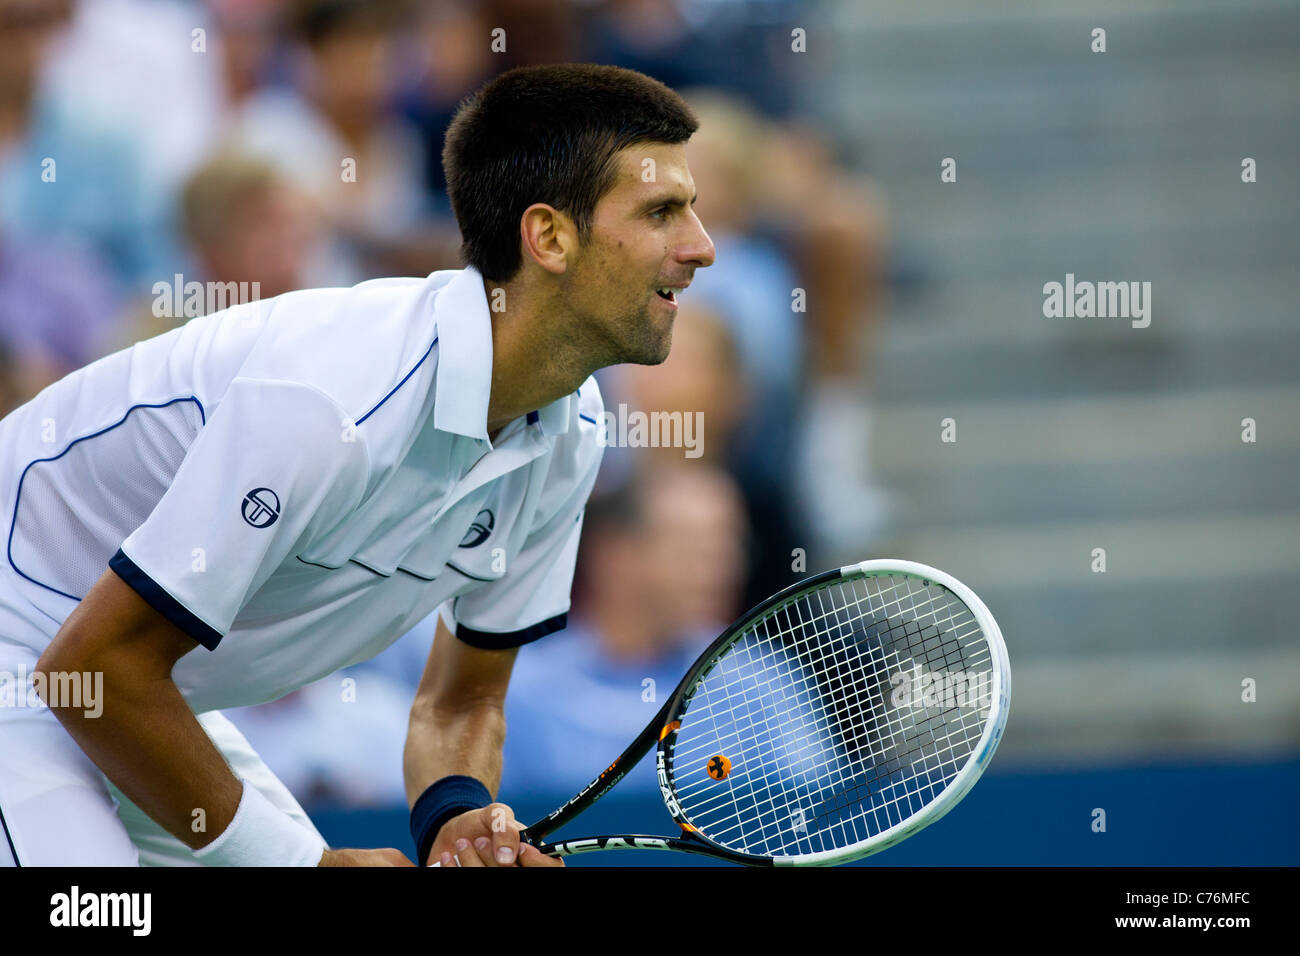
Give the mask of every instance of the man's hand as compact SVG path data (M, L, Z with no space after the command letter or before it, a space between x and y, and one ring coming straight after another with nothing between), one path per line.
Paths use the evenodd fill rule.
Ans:
M366 850L360 849L350 849L326 850L317 867L412 867L416 865L400 851L392 848Z
M546 856L529 844L520 842L519 833L525 827L515 819L512 809L504 804L494 803L484 808L467 812L452 818L441 828L430 851L428 865L437 863L442 867L483 867L532 866L547 867L564 866L563 860Z

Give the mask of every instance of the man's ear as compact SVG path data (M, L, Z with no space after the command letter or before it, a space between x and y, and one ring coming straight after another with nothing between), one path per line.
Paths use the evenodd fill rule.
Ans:
M542 268L555 275L563 274L567 269L570 259L577 252L578 240L576 225L567 215L544 203L536 203L525 210L520 221L520 229L523 253L534 261Z

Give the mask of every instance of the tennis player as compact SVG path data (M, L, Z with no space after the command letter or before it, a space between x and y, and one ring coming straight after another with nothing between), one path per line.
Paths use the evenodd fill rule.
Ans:
M637 72L603 66L567 65L513 70L465 101L448 130L443 158L467 268L297 293L223 310L98 361L52 385L0 422L0 503L9 526L0 575L0 865L412 865L400 851L329 849L302 809L218 710L269 701L376 654L437 609L438 633L411 711L403 768L418 862L466 866L560 865L520 841L513 813L491 799L499 780L506 690L517 648L564 627L583 511L600 462L602 401L591 372L614 363L660 364L668 355L678 295L715 253L697 216L684 146L698 124L676 93Z

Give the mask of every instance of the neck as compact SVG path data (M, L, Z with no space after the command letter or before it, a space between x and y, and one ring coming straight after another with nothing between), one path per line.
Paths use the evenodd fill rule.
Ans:
M490 310L493 345L493 365L488 417L488 432L493 434L514 419L574 392L600 364L593 361L593 350L584 340L578 323L553 290L547 290L521 270L518 277L503 284L483 279ZM492 308L496 302L502 303L498 312Z

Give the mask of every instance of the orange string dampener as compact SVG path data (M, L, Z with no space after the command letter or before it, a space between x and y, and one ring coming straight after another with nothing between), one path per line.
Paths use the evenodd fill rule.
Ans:
M716 780L724 780L730 773L732 768L731 761L724 755L715 755L708 760L706 768L708 775Z

